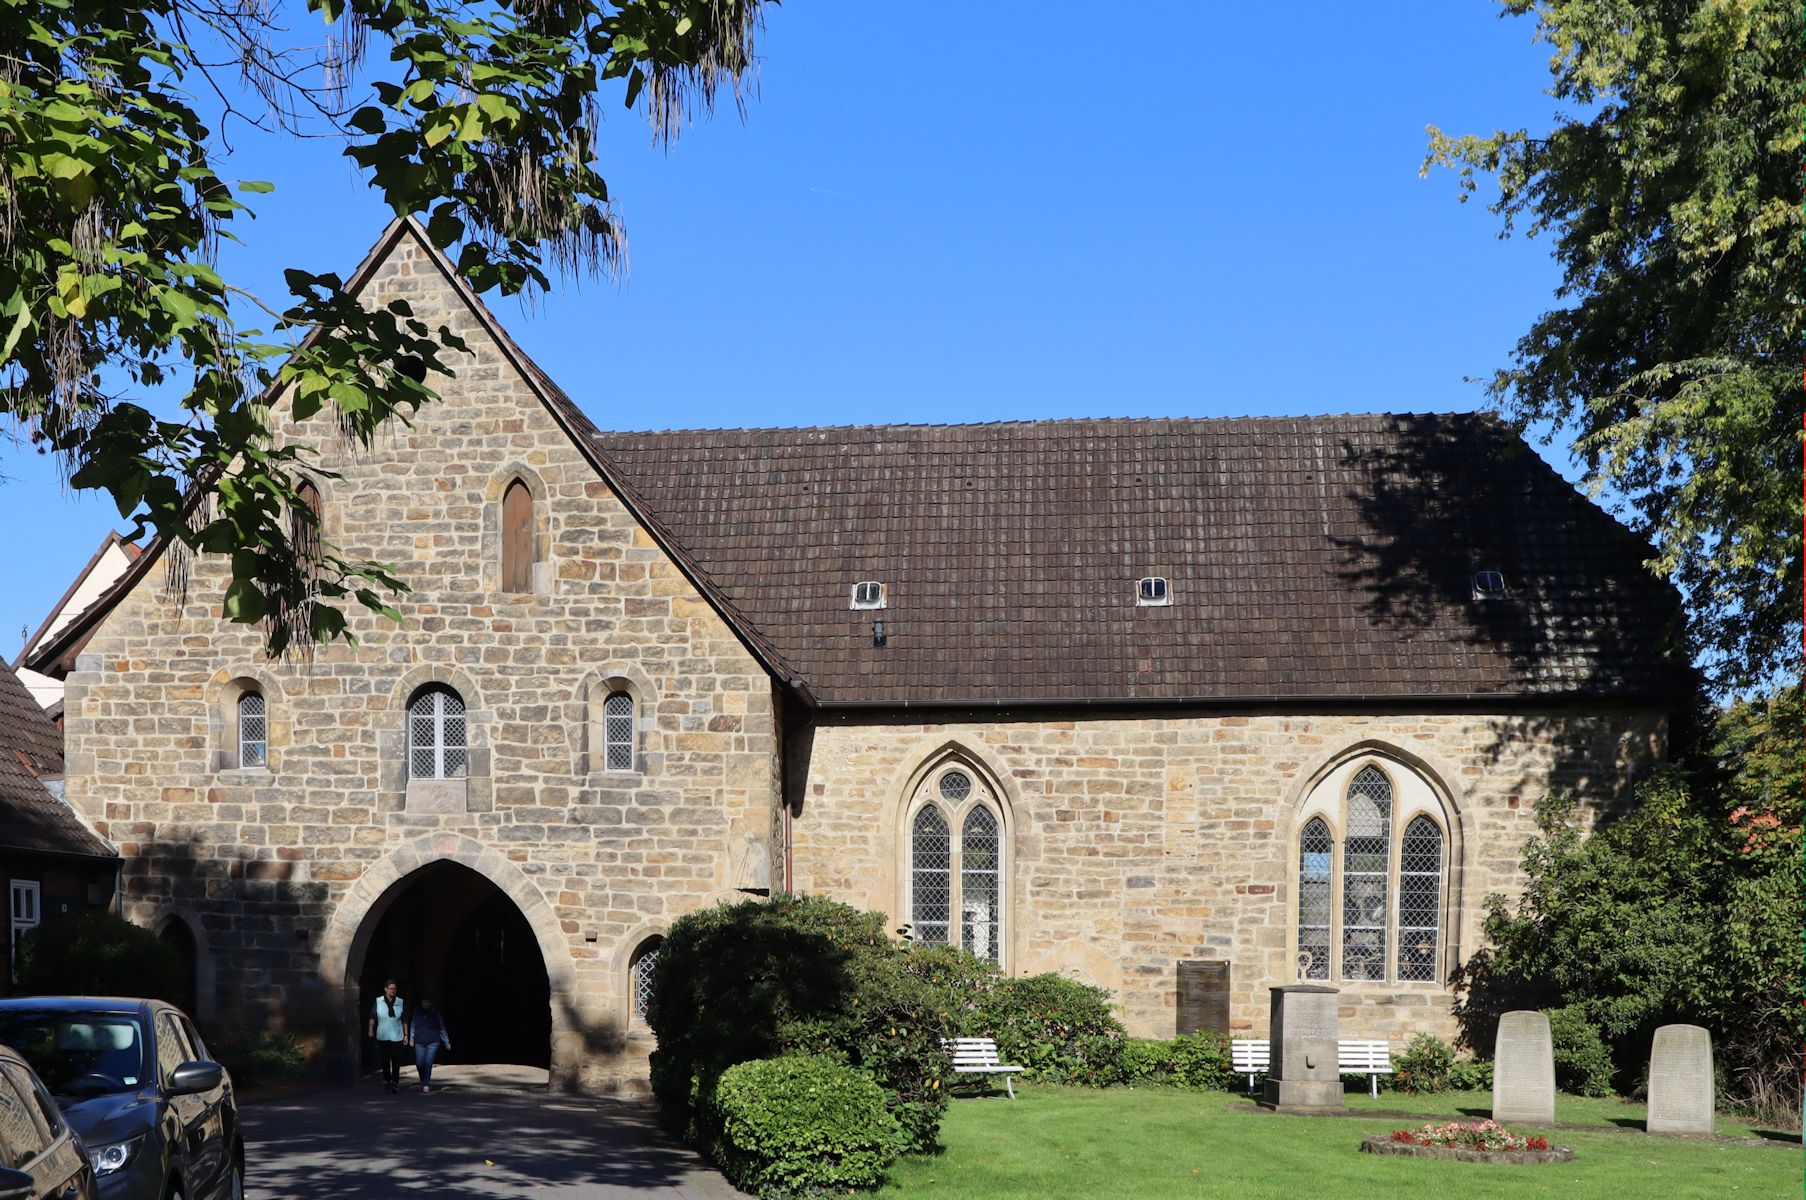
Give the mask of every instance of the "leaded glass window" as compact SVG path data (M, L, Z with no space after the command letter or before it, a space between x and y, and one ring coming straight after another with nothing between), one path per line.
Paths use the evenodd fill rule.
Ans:
M632 771L635 765L634 700L627 691L614 691L607 696L604 703L604 733L606 769L612 771Z
M995 961L999 959L998 935L999 863L1000 838L997 819L990 809L981 806L972 809L964 823L961 845L961 896L962 946L977 956Z
M247 690L239 696L237 704L238 746L238 765L242 768L261 768L267 765L267 714L265 697L257 690Z
M634 1014L644 1021L653 993L654 971L662 945L662 938L654 938L641 948L634 961L631 971L632 978Z
M1300 837L1300 870L1298 953L1300 977L1313 980L1329 980L1331 973L1332 872L1333 844L1328 827L1322 819L1314 818L1305 825Z
M1443 840L1440 828L1427 816L1417 816L1407 825L1402 839L1400 853L1398 929L1398 978L1403 981L1436 982L1439 976L1438 955L1440 929Z
M409 772L412 779L448 779L465 777L467 764L467 726L465 708L461 696L448 687L433 685L418 691L409 703Z
M962 771L954 770L943 775L939 781L938 790L943 799L953 803L963 802L970 794L972 786L970 777Z
M1356 774L1348 790L1347 803L1346 839L1343 850L1342 957L1342 979L1352 981L1384 981L1386 973L1389 876L1393 794L1390 780L1376 768L1369 765Z
M911 921L916 937L924 943L943 944L948 941L952 900L951 844L947 822L938 809L930 806L919 811L912 825L911 844Z

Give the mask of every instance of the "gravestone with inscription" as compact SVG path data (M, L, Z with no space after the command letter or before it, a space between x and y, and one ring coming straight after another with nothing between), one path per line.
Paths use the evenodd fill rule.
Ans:
M1495 1045L1493 1100L1493 1119L1499 1123L1528 1122L1547 1125L1553 1123L1555 1083L1551 1034L1547 1016L1541 1012L1520 1010L1506 1013L1500 1018Z
M1344 1111L1343 1092L1338 1063L1339 1019L1339 989L1320 985L1296 984L1271 987L1269 1038L1270 1062L1260 1104L1279 1111L1335 1112Z
M1182 1035L1206 1032L1225 1034L1230 1033L1230 962L1217 960L1180 960L1178 964L1178 989L1176 1019L1176 1033Z
M1648 1103L1646 1131L1652 1133L1710 1134L1714 1132L1715 1086L1713 1050L1709 1031L1696 1025L1675 1024L1659 1027L1654 1034L1648 1077Z

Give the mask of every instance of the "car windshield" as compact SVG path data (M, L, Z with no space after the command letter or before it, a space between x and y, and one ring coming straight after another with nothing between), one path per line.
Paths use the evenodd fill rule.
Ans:
M12 1047L31 1064L53 1095L79 1097L139 1089L149 1080L145 1051L147 1039L138 1019L131 1015L17 1011L0 1013L0 1042Z

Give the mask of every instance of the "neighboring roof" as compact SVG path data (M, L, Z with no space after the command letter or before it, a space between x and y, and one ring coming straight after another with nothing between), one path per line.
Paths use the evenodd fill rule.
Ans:
M1076 420L946 426L892 426L598 434L598 444L655 515L827 705L1314 701L1572 695L1665 698L1679 678L1662 649L1678 612L1677 596L1642 565L1650 550L1566 483L1499 421L1480 415L1371 415L1292 418ZM850 589L860 579L885 584L886 609L850 611ZM1139 607L1135 583L1145 575L1170 579L1171 606ZM1510 599L1474 601L1474 572L1502 571ZM873 620L884 620L885 645L874 645Z
M66 607L105 558L110 550L117 546L123 553L128 567L142 552L140 547L123 539L116 531L109 530L99 546L40 624L15 660L15 667L27 665L27 661L43 639L63 626L59 618L64 617ZM70 613L67 618L72 622L80 613Z
M87 826L67 803L44 787L43 777L60 777L64 770L61 733L10 669L0 663L0 850L113 858L116 852Z

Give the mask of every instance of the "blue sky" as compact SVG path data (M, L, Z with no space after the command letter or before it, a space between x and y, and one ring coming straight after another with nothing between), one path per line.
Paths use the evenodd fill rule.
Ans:
M771 12L758 93L743 124L728 106L663 152L636 116L611 107L604 168L627 225L632 270L624 283L569 281L531 308L491 299L522 345L606 428L968 421L1094 415L1223 415L1476 409L1485 399L1473 378L1504 363L1516 338L1551 301L1559 276L1543 242L1502 239L1481 201L1460 206L1452 175L1418 176L1428 122L1459 133L1548 124L1546 55L1526 20L1501 20L1489 0L1293 7L1201 3L1123 10L1065 4L901 6L799 0ZM280 300L282 267L350 271L389 216L332 144L267 137L239 127L230 174L277 184L222 256L229 274ZM10 659L115 521L108 501L67 495L46 463L0 440L0 655ZM1559 447L1544 452L1572 476ZM1088 29L1102 13L1122 23Z

